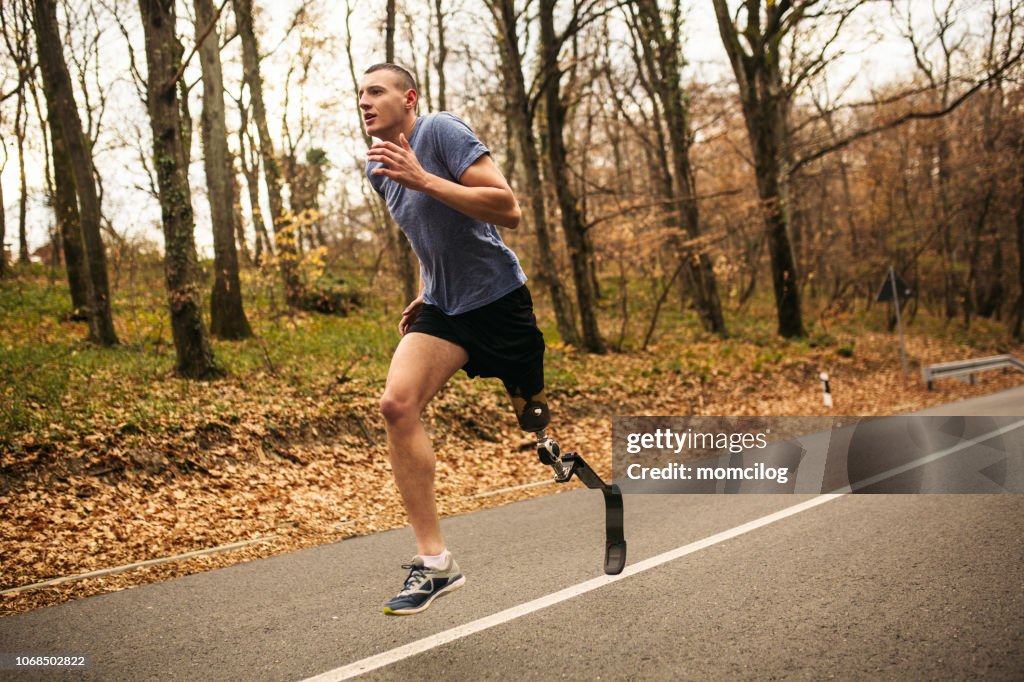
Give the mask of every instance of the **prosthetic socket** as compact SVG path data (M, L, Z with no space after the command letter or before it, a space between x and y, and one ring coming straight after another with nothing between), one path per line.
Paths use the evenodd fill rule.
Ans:
M543 388L537 393L529 396L523 396L519 388L511 388L507 386L516 416L520 426L524 431L536 433L543 432L550 422L550 416L545 394Z

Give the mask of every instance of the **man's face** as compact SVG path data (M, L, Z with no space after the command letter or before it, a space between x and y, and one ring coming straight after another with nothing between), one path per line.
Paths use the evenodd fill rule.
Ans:
M359 95L359 105L367 134L379 138L394 130L401 128L415 105L416 91L403 89L401 75L386 69L382 69L364 75L360 82Z

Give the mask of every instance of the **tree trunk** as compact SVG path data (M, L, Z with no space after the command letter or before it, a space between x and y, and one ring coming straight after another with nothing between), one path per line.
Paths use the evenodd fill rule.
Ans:
M386 0L386 6L385 29L385 61L388 63L394 63L395 57L395 42L394 38L395 34L396 16L396 0Z
M290 306L297 306L301 300L302 287L298 277L298 261L294 222L285 214L281 193L281 172L268 127L262 89L262 78L260 73L258 45L252 23L252 0L234 0L237 30L242 40L243 66L244 81L249 88L254 120L258 131L260 152L267 188L273 223L276 251L284 282L286 299Z
M778 154L779 138L774 131L761 129L754 142L755 171L768 237L768 244L778 322L778 334L788 338L804 336L800 299L794 258L788 232L787 207L785 199L783 172ZM755 114L755 120L764 120Z
M949 157L951 153L949 140L940 139L937 144L935 189L939 214L937 218L941 226L941 241L944 289L945 316L947 320L952 320L957 314L962 286L958 272L957 251L952 232L952 224L953 216L948 198L949 190ZM968 308L964 308L965 319L969 321L970 313Z
M172 333L177 353L177 373L188 378L205 379L220 376L202 318L194 237L194 221L182 134L181 113L176 80L183 49L175 34L175 0L139 0L144 33L148 68L147 85L147 101L152 132L154 165L156 169L165 243L165 278L170 308Z
M211 299L211 334L226 339L243 339L253 335L246 317L241 294L235 236L234 208L236 204L230 154L228 149L218 31L215 26L219 15L215 11L212 0L195 0L196 21L195 26L197 42L202 40L199 51L202 73L203 90L201 128L204 162L213 230L215 279Z
M412 250L411 245L408 239L395 222L388 211L384 211L382 220L385 226L385 231L389 236L389 242L392 247L392 252L396 261L403 290L403 297L406 302L410 302L418 296L419 288L418 283L417 260Z
M88 319L88 280L80 224L80 217L75 189L73 169L61 128L55 119L56 104L51 101L50 91L46 88L47 107L50 112L49 121L53 163L54 187L53 203L57 228L61 238L72 305L71 319Z
M412 251L410 243L391 216L388 210L382 212L386 232L389 236L389 242L393 247L393 252L398 268L403 290L404 299L408 302L416 298L419 292L418 275L415 265L416 259ZM396 6L395 0L387 0L386 6L385 29L385 62L390 63L395 63L395 40ZM383 198L380 204L384 205Z
M1024 138L1018 146L1018 186L1017 203L1014 222L1017 252L1018 287L1019 289L1014 311L1012 333L1013 338L1018 341L1024 340Z
M1004 258L1002 248L998 241L998 232L994 227L991 232L992 244L991 267L985 274L985 280L979 285L978 300L976 307L977 314L982 317L1000 319L1005 301L1005 290L1003 284L1003 276Z
M1000 319L1004 301L1003 274L1003 246L1000 242L999 217L993 213L998 177L997 170L988 176L977 218L970 223L974 229L970 232L968 292L972 300L971 307L979 316ZM999 168L997 142L1001 131L996 125L994 107L1001 104L1001 97L990 93L983 102L981 136L981 146L985 154L983 163L989 167Z
M6 235L6 217L4 205L2 186L2 177L0 177L0 280L6 276L7 266L7 256L5 239ZM2 166L0 166L0 176L2 176Z
M30 257L27 239L27 207L28 191L26 179L24 156L25 126L27 117L26 96L27 84L18 89L15 122L15 134L17 143L19 180L19 218L18 223L19 245L19 263L24 264L30 263Z
M416 269L416 261L409 242L391 217L384 200L374 191L373 198L367 200L375 203L369 209L385 241L386 251L391 257L398 274L405 302L410 302L418 296L418 273ZM353 85L353 102L358 113L358 87L359 79L355 70L355 61L352 50L352 36L350 21L353 9L350 1L346 0L345 26L346 30L346 39L345 46L350 75ZM372 139L365 131L360 118L359 129L367 149L372 143ZM394 49L392 25L391 39L386 41L386 53L393 57ZM393 25L394 7L388 7L388 15ZM363 184L364 192L367 185Z
M782 337L798 337L804 335L797 275L788 231L786 169L783 155L787 140L786 114L789 100L782 83L780 45L784 30L790 30L796 21L784 20L783 14L793 9L792 3L768 3L765 36L760 27L761 3L757 0L747 2L747 25L743 32L745 44L758 48L755 52L748 53L739 39L739 31L724 0L713 0L721 36L737 81L745 121L752 149L758 188L768 240L779 332Z
M643 0L636 3L636 8L642 47L647 56L651 84L662 106L669 139L668 149L671 166L671 192L666 198L671 200L673 222L689 240L699 239L701 233L694 174L690 160L690 130L683 89L679 79L681 70L679 36L682 19L678 0L673 5L672 24L666 31L656 0ZM725 337L726 329L712 263L706 249L699 247L681 248L679 256L683 261L686 286L706 331ZM681 240L676 239L677 249Z
M51 98L55 108L51 113L56 119L67 147L74 178L75 189L79 204L81 230L89 283L90 340L108 347L118 343L112 320L106 257L100 230L101 218L90 149L87 145L74 99L70 77L63 55L56 14L56 0L35 0L34 8L38 55L48 102Z
M445 66L447 55L447 49L445 41L444 20L444 15L442 11L442 0L435 0L435 13L438 42L438 54L436 62L436 69L438 77L438 111L447 111Z
M314 147L308 150L304 161L298 161L291 153L289 157L290 175L289 182L291 208L299 222L304 226L308 247L311 250L324 244L319 200L324 181L324 168L328 162L326 153L323 149Z
M965 296L968 300L963 303L963 312L965 320L965 327L969 325L970 317L973 313L983 317L991 317L994 311L988 300L989 291L998 292L998 286L992 289L991 282L999 283L1002 276L1000 259L996 258L982 267L984 238L994 232L989 226L989 215L992 207L995 191L994 183L985 189L979 210L979 215L968 223L966 241L967 274L964 287Z
M180 115L182 130L182 144L185 163L191 165L191 159L193 120L189 108L190 88L183 77L178 80Z
M247 242L240 198L240 187L237 175L234 169L233 163L229 162L229 179L232 189L231 189L233 201L232 212L232 217L236 238L236 244L242 256L242 260L246 266L253 266L253 258L249 251Z
M246 185L249 199L254 230L255 249L254 262L258 265L262 264L262 258L264 249L273 256L273 248L270 242L260 205L258 172L259 158L255 150L255 143L247 133L248 123L246 108L243 104L239 103L239 109L241 121L238 132L239 150L239 157L242 173L246 180Z
M50 127L40 104L35 79L31 79L28 83L40 129L41 137L43 143L44 177L46 192L46 198L48 205L55 208L55 218L57 203L52 167L53 157L50 144ZM55 272L62 264L61 252L63 241L60 234L58 219L47 229L50 241L50 269ZM27 13L29 5L25 2L24 8ZM76 315L73 310L71 316ZM83 320L88 319L82 316Z
M501 36L500 51L502 62L502 72L507 108L507 117L520 159L518 194L526 196L532 224L537 236L538 265L535 277L547 291L551 299L559 335L564 343L575 346L581 345L568 296L557 268L552 239L546 217L540 161L533 129L533 120L522 69L522 59L520 54L514 0L490 0L490 6L497 26L497 34Z
M590 262L593 258L593 249L578 202L578 198L573 191L567 165L567 156L563 136L567 110L560 93L561 77L558 61L558 46L554 26L554 7L556 0L541 0L540 9L541 65L545 72L543 95L544 122L542 140L547 156L549 171L549 181L553 183L561 214L562 227L565 234L571 263L582 330L582 345L588 352L603 353L606 347L600 336L596 312L596 296L590 275Z

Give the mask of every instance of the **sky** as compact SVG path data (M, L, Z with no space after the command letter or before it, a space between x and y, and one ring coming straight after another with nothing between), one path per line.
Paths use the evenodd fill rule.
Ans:
M327 204L342 191L359 202L363 146L345 48L345 3L317 2L307 28L294 31L285 40L285 31L300 3L296 0L254 0L260 10L256 24L262 52L269 52L262 65L272 135L280 151L285 82L291 82L288 119L293 135L299 129L300 103L312 124L308 139L325 149L331 162L326 190ZM139 153L150 154L148 121L129 70L128 41L110 17L115 7L131 40L140 71L145 74L144 46L136 6L131 0L96 0L94 14L85 0L68 0L63 18L67 55L87 55L93 39L100 56L92 60L86 86L94 103L102 90L107 98L94 158L103 180L103 208L119 233L131 239L146 239L162 245L159 206L147 190L148 182ZM899 35L889 2L874 2L855 16L837 49L844 53L832 66L830 83L850 83L846 99L867 100L872 90L904 77L913 67L908 44ZM471 102L472 94L462 91L471 83L496 76L485 64L494 49L490 18L482 0L445 0L448 22L450 108L458 113ZM733 78L721 44L711 0L684 0L686 76L709 83ZM27 218L31 251L45 243L53 212L45 205L42 143L33 112L25 157L29 190ZM384 0L354 2L351 24L357 73L371 63L383 61ZM16 255L19 189L17 152L13 135L14 98L0 104L0 127L9 157L1 175L7 223L6 244ZM212 238L205 195L198 127L201 85L195 86L190 102L195 128L190 175L196 219L196 242L201 254L212 255ZM407 20L400 16L397 39L399 60L425 64L425 43L422 33L410 40ZM237 95L241 77L238 39L224 49L226 88ZM904 12L909 10L920 28L931 20L932 0L901 0L895 4ZM979 30L986 4L978 0L962 0L956 3L971 30ZM194 29L185 3L179 3L179 31L187 55L194 45ZM421 32L428 24L427 2L406 2L414 26ZM311 49L310 72L303 84L298 69L289 74L305 47ZM0 77L9 91L14 73L7 54L0 56ZM199 79L198 54L185 73L190 83ZM618 19L613 23L608 40L621 40L624 30ZM229 131L238 128L234 105L227 101ZM465 66L466 47L475 59ZM83 90L75 92L81 107Z

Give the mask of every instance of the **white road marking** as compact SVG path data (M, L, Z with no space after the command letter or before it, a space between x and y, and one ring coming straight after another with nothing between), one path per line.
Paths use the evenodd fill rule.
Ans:
M69 582L116 574L139 568L144 567L237 549L257 543L266 542L277 539L278 535L265 536L171 556L140 561L129 564L79 574L60 577L32 584L1 590L0 595L17 594L25 591L63 584Z
M614 576L601 576L470 622L354 662L307 679L302 682L339 682L398 662L405 659L508 622L657 567L677 559L795 515L844 496L851 491L848 486L840 492L823 494L800 503L702 539L627 566L621 574ZM859 488L937 460L1021 427L1024 423L1023 419L1009 425L884 472L855 486Z
M338 682L386 666L454 641L502 624L651 569L674 560L819 505L841 496L837 494L823 495L714 535L627 566L621 574L614 576L601 576L453 628L307 679L305 682Z
M537 487L554 484L556 482L552 479L546 480L502 488L471 495L466 499L476 499L488 497L504 493L509 492Z

